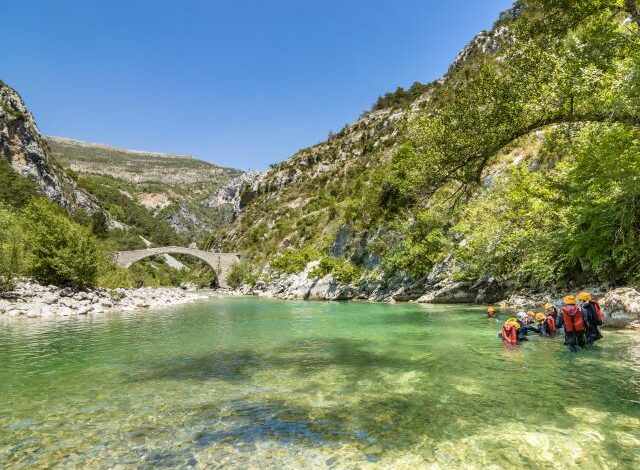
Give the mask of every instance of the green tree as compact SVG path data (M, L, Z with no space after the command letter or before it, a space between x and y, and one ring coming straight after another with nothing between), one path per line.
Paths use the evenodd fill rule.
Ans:
M43 281L56 284L71 284L79 286L90 286L95 284L98 271L99 253L95 237L91 233L89 229L73 222L59 209L44 199L36 198L23 210L28 256L28 270L31 275Z
M97 238L103 239L107 237L109 229L107 220L106 215L101 211L99 210L94 212L91 216L91 226L92 232Z
M23 242L22 231L18 219L14 213L0 203L0 291L9 289L12 286L14 277L19 274L22 267L23 253Z

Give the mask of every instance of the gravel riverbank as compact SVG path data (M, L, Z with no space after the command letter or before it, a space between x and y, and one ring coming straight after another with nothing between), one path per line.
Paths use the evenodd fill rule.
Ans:
M15 317L35 318L44 317L64 317L120 311L130 311L140 309L156 309L204 300L216 294L212 291L199 291L168 287L156 288L121 289L88 289L82 290L67 288L62 288L50 285L42 285L32 280L23 280L16 283L14 288L0 296L0 315Z

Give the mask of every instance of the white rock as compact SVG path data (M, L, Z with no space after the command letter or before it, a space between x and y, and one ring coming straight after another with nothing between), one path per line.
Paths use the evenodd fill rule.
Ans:
M87 305L86 305L79 307L76 313L79 315L85 315L87 314L92 310L91 306Z
M74 311L70 308L66 306L62 305L57 308L56 313L59 316L61 316L65 317L70 316L74 314Z
M51 305L57 303L60 299L60 295L57 293L46 293L40 298L41 302L47 305Z
M640 292L632 288L619 288L607 293L600 301L605 317L605 323L610 326L627 326L640 319Z
M99 303L94 303L89 306L89 307L93 313L102 313L104 310L101 304Z

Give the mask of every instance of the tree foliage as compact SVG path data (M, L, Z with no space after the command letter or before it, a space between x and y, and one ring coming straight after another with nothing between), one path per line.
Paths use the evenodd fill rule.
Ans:
M59 209L43 199L38 198L33 200L23 211L23 226L25 230L28 259L28 272L35 277L43 281L56 284L71 284L79 286L94 285L98 272L98 249L95 237L91 233L89 229L73 222Z

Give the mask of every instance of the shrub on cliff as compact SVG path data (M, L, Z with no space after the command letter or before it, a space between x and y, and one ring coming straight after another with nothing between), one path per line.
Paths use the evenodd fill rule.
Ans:
M9 206L16 208L24 207L37 193L37 188L36 184L32 179L22 176L14 170L4 158L0 158L0 203L4 203Z

